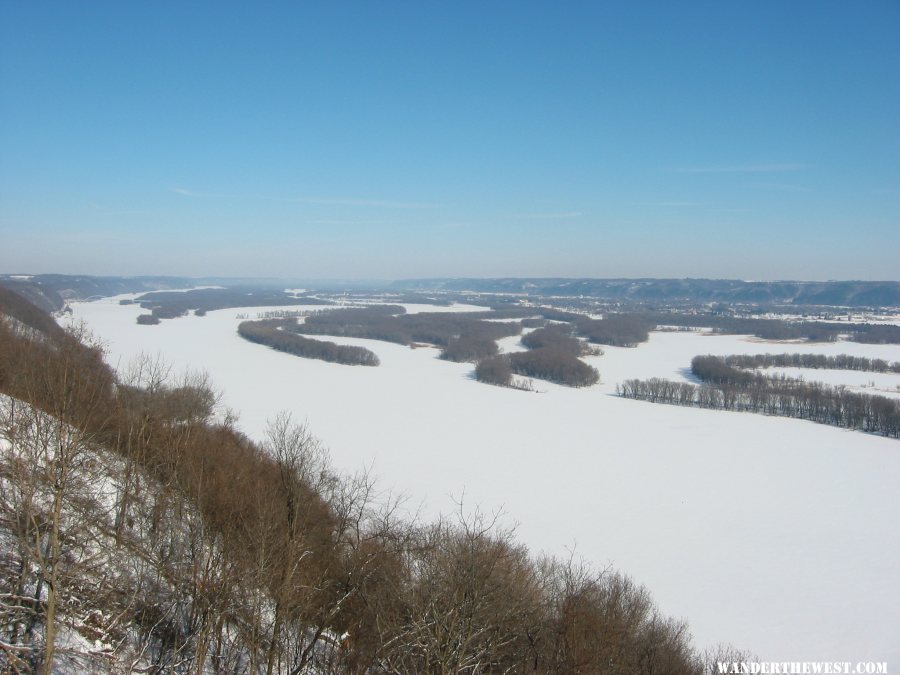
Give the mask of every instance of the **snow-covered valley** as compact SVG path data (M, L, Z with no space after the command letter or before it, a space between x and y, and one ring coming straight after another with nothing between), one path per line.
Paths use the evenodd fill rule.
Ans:
M383 486L407 493L410 507L430 516L455 509L455 500L486 511L503 510L506 523L517 523L518 537L535 551L565 556L569 550L595 564L623 570L648 587L664 612L688 619L698 647L727 641L772 660L898 660L900 651L896 635L900 620L900 531L896 526L899 514L900 446L895 440L789 419L652 404L615 397L615 383L630 378L688 379L692 356L794 352L854 355L900 361L899 347L850 343L796 344L687 332L658 332L636 349L604 347L604 355L585 359L600 371L601 384L582 390L537 381L535 393L490 386L474 381L472 365L438 360L436 350L362 339L324 338L373 350L382 362L378 368L353 367L300 358L244 341L236 334L238 316L273 311L273 307L221 310L145 326L135 324L140 306L117 304L122 296L88 303L72 303L74 321L82 320L106 346L109 363L121 369L142 353L161 355L177 369L206 370L223 393L223 403L239 414L238 426L253 438L260 438L268 420L281 410L290 410L329 446L335 466L350 472L372 465ZM505 339L504 349L515 349L517 339ZM877 374L856 373L865 384Z

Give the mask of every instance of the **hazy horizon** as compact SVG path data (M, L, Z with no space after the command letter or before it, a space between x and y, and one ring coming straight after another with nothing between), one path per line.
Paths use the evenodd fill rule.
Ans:
M217 275L140 273L130 274L99 274L88 272L61 272L57 270L41 272L18 271L0 271L0 276L13 277L19 276L30 277L45 275L76 276L106 278L155 278L194 279L198 281L232 281L252 283L257 282L276 282L313 284L317 283L328 284L347 283L363 287L368 284L375 286L395 284L410 281L468 280L479 281L502 280L550 280L635 281L656 281L679 280L736 282L749 283L900 283L900 279L876 278L867 279L863 278L788 278L754 279L730 277L681 276L673 277L635 276L612 277L536 276L515 275L497 276L467 276L387 277L332 277Z
M15 273L395 279L448 277L703 278L762 280L897 280L896 245L900 217L900 5L888 1L851 5L836 2L731 4L573 5L506 3L425 6L418 3L315 5L3 3L0 7L0 268Z

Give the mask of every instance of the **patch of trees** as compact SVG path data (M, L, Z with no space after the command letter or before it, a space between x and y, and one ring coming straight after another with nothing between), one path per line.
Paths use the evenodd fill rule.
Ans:
M522 326L554 328L562 332L585 337L591 343L631 347L646 341L653 324L638 314L612 313L605 315L603 319L593 319L586 315L545 306L513 308L492 313L485 317L501 318L506 314L526 317L522 322Z
M597 572L573 562L534 558L507 533L475 512L428 525L400 518L396 503L378 498L369 476L340 476L333 471L323 448L307 430L282 414L270 424L264 444L252 443L216 411L217 396L202 376L173 381L165 364L145 358L118 379L102 360L102 353L73 335L37 340L14 333L0 321L0 390L14 398L0 397L0 615L0 669L15 672L248 672L252 673L551 672L704 673L704 660L691 648L686 624L661 616L645 590L617 572ZM57 650L62 628L82 636ZM102 651L78 646L104 644Z
M477 362L475 370L475 377L480 382L500 386L511 386L513 379L513 370L507 355L496 356L485 358Z
M372 306L367 308L338 310L308 317L305 322L288 328L296 333L334 335L381 340L406 345L424 343L437 346L442 348L441 358L456 361L473 361L497 354L496 339L519 334L522 326L518 321L502 322L488 321L481 319L494 313L428 313L404 314L401 306Z
M311 339L283 330L285 326L295 325L293 321L289 320L270 319L258 321L244 321L239 324L238 329L240 336L251 342L268 346L276 350L303 357L317 359L347 365L379 366L380 362L376 354L368 349L358 346L339 345L333 342Z
M900 401L886 397L855 393L844 388L782 377L770 377L746 372L728 365L722 357L698 356L692 360L692 372L705 383L699 386L656 378L648 380L628 380L617 385L617 393L624 397L647 401L725 410L753 412L804 419L826 424L896 437L900 436Z
M734 355L726 356L724 360L728 366L744 369L762 369L774 367L794 367L799 368L849 370L871 372L887 372L900 373L900 362L891 362L881 359L873 359L845 354L833 356L818 354L785 353L781 354Z
M476 362L486 357L497 355L499 351L495 338L491 334L478 331L474 334L470 332L449 338L446 345L441 351L440 358L457 362Z
M579 355L589 353L575 335L581 335L593 343L632 346L648 339L649 324L637 317L623 314L612 314L599 320L549 307L505 307L488 312L402 314L402 307L375 306L358 309L345 309L317 314L291 330L305 334L335 335L383 340L403 344L425 343L443 347L441 358L457 361L474 361L498 355L496 340L521 333L523 324L522 320L500 321L496 319L527 319L530 324L543 326L549 321L556 322L554 332L540 333L529 340L556 339L554 352L569 351ZM581 369L570 361L565 370L573 373ZM535 360L545 364L550 358L549 353Z
M465 312L464 315L470 318L487 319L518 319L535 316L539 313L534 308L524 307L516 304L512 305L502 303L498 304L490 303L491 310Z
M547 320L541 317L528 317L522 319L521 323L522 323L523 328L540 328L545 326L548 324Z
M136 320L137 324L142 325L156 325L160 323L160 317L152 313L148 314L144 314L138 315Z
M748 372L728 365L723 358L713 356L695 356L691 362L691 373L702 381L714 384L747 387L756 380L766 379L763 375Z
M588 344L574 336L571 327L563 324L553 324L540 328L523 335L520 343L530 349L550 348L554 350L568 353L576 357L591 355L601 355L599 348L593 348Z
M537 310L544 319L551 321L573 323L586 318L583 314L561 310L553 307L543 306Z
M781 340L802 339L810 341L836 341L844 331L842 327L816 322L792 322L776 319L750 319L723 317L713 322L712 328L716 332L726 334L746 334L769 340Z
M627 314L609 314L598 320L581 316L575 321L575 325L580 335L584 336L592 343L616 346L633 347L648 340L650 330L653 326L639 316Z
M202 316L207 312L222 309L244 307L292 305L332 305L330 301L305 296L299 297L281 291L255 288L236 288L219 289L195 289L182 292L162 291L147 293L135 299L142 307L149 310L160 319L168 319L183 316L192 310Z
M407 332L401 330L397 321L397 315L405 314L405 310L402 306L386 305L374 305L368 307L339 309L308 317L303 323L288 329L298 333L330 335L380 340L402 344L410 344L412 340Z
M734 334L753 335L760 338L776 340L791 339L832 340L837 338L837 334L830 331L823 331L812 326L812 322L790 322L779 319L742 318L707 312L648 312L641 315L653 325L661 325L691 328L707 328L723 334Z
M498 322L473 319L463 317L455 320L439 320L445 331L453 331L443 344L445 332L441 331L434 334L432 344L443 345L440 358L460 362L476 362L484 357L496 355L499 350L496 341L502 338L521 334L521 323L516 321Z
M477 362L475 373L476 379L481 382L504 386L514 386L514 375L547 380L559 384L576 387L591 386L599 381L599 374L597 370L580 360L581 356L595 353L591 347L573 335L571 326L564 324L553 324L535 330L523 336L521 342L529 351L500 355L494 355Z
M140 306L151 309L151 314L159 320L177 318L189 314L190 308L184 307L176 303L152 306L142 302Z
M576 387L590 386L599 382L599 374L597 370L580 360L577 356L566 350L549 346L522 352L513 353L508 355L510 366L514 374L546 380L559 384Z
M18 293L4 287L0 285L0 316L12 319L41 333L47 334L57 339L62 338L63 331L50 315Z
M856 342L874 344L900 344L900 326L884 324L867 324L852 324L851 330L849 331L851 340Z

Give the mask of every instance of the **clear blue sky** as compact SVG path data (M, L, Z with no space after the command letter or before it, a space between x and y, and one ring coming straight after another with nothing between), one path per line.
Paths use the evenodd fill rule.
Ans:
M652 2L36 2L0 0L0 272L398 278L416 276L678 276L771 279L899 279L900 267L900 1Z

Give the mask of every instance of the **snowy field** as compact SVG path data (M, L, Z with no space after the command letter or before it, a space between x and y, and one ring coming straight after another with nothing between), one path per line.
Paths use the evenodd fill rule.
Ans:
M649 342L634 349L604 347L605 355L586 359L601 372L601 384L579 391L535 380L539 394L489 386L472 380L473 365L440 361L436 350L342 337L335 342L365 346L380 356L380 368L353 367L300 358L246 342L236 334L237 313L251 317L277 308L227 309L141 327L134 322L142 308L117 304L121 297L72 305L75 320L82 319L107 345L110 364L122 367L140 353L161 354L177 368L206 369L224 393L224 403L239 413L239 427L256 439L277 411L289 409L329 446L336 467L350 472L373 465L383 487L404 491L427 516L455 509L454 498L487 511L503 509L506 523L518 522L517 536L534 550L565 556L568 550L600 566L612 565L646 584L665 613L688 619L698 647L729 641L768 660L874 660L900 663L900 442L799 420L653 404L614 397L615 383L628 378L664 377L690 380L689 361L697 354L822 353L900 360L898 346L764 342L739 336L709 336L698 333L653 333ZM508 350L515 349L516 338L500 342Z
M834 385L845 385L849 390L859 393L884 396L895 398L900 398L900 373L889 373L842 370L833 370L786 367L765 369L758 371L767 375L783 375L790 378L800 378L809 382L816 381Z
M481 306L462 303L456 303L449 305L439 305L415 303L406 303L396 302L388 297L383 302L373 301L355 300L344 302L337 300L338 304L347 307L361 307L375 305L402 305L405 309L407 314L447 312L452 313L458 313L478 311L487 311L489 308ZM328 309L328 306L320 306L319 309Z

